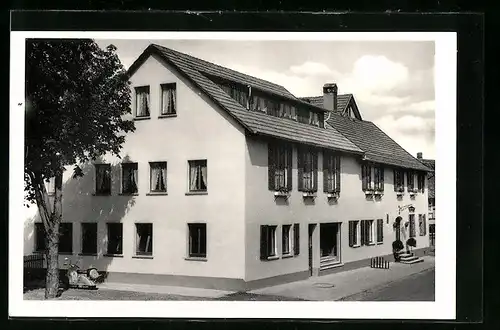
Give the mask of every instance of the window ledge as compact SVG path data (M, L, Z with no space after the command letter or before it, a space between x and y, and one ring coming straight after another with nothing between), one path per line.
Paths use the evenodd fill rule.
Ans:
M278 260L280 258L277 254L276 256L270 256L265 259L266 260L270 261L273 260Z
M358 248L362 246L359 244L355 244L357 245L352 245L351 248Z
M105 254L102 256L108 257L112 257L123 258L123 254Z
M275 191L274 194L275 197L288 197L290 196L290 192L280 191Z
M111 196L111 193L92 193L92 196Z
M316 192L303 192L302 194L304 198L316 198L317 196Z
M377 242L376 245L382 245L384 243L382 242Z
M97 253L82 253L84 252L77 254L80 256L97 256Z
M193 191L189 192L186 192L185 194L186 196L191 195L208 195L208 192L206 191Z
M159 120L161 118L168 118L177 117L177 114L175 113L171 114L162 114L158 116Z
M285 259L294 257L294 255L289 253L289 254L282 255L282 259Z
M190 261L198 261L207 262L207 258L205 257L185 257L185 260Z
M140 117L134 117L134 121L145 120L151 119L151 117L149 116L142 116Z
M139 195L138 191L137 193L120 193L119 196L137 196Z
M169 194L166 192L150 192L145 194L147 195L145 196L164 196Z
M333 198L338 199L339 197L339 193L337 192L328 192L327 194L327 198Z
M137 259L153 259L153 256L151 255L133 255L132 258Z
M371 243L367 243L366 246L372 246L377 244L374 242L369 242Z

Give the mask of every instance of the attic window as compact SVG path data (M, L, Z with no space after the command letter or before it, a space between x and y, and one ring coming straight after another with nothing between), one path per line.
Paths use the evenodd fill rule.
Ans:
M245 108L249 108L249 100L248 91L246 88L238 86L231 84L219 84L219 87L227 94L233 99L239 103Z

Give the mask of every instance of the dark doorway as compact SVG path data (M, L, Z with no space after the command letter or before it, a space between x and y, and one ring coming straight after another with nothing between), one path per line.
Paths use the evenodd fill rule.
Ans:
M328 260L330 262L340 262L340 223L325 223L320 225L320 260L324 261Z
M313 274L313 237L314 229L316 228L316 224L309 224L308 229L308 248L309 272L309 276L312 276Z

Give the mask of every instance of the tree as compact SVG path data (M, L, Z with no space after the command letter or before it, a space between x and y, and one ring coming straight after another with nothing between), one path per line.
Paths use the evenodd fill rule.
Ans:
M127 73L116 54L116 48L112 44L103 50L91 39L57 39L45 40L29 39L26 44L26 102L25 137L25 191L28 204L35 202L45 230L47 267L45 299L56 297L59 289L59 268L58 261L59 227L62 217L62 176L66 166L74 166L73 178L84 175L79 165L108 153L118 156L125 139L125 133L135 131L133 122L122 117L130 112L130 91ZM55 178L55 196L50 198L44 185L50 178Z

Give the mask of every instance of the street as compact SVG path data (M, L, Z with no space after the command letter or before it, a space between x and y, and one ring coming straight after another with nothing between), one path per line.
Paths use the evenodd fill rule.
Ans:
M433 268L404 278L400 280L359 293L340 299L342 301L435 301L435 269Z

